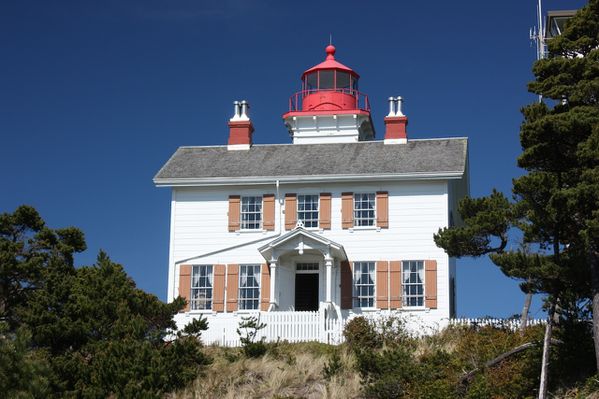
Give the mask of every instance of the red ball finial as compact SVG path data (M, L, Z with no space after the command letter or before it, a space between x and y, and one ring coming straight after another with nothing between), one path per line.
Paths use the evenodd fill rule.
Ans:
M336 51L336 47L331 44L327 46L325 50L327 54L326 60L333 59L334 59L334 55Z

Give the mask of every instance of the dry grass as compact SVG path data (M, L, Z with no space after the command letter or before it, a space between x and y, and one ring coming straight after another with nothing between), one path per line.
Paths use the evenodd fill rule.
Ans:
M324 379L323 368L330 355L320 348L302 344L288 345L281 353L268 354L261 358L253 359L244 358L237 349L231 349L211 347L206 349L213 358L213 364L190 387L169 396L170 399L222 398L227 399L272 398L316 398L343 399L359 397L361 386L360 378L353 366L354 358L346 353L341 353L342 370L330 380Z

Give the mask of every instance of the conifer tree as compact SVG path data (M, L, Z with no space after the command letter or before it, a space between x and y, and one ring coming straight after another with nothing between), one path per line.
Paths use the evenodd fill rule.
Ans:
M533 70L536 79L529 84L529 91L545 98L543 103L529 105L523 109L524 120L521 127L520 138L523 151L518 160L518 165L528 173L513 181L512 214L500 213L508 206L491 201L496 194L479 200L465 199L459 210L464 214L464 227L442 230L435 237L436 243L453 256L492 254L491 259L508 276L525 280L527 289L548 294L549 332L557 304L564 306L586 298L592 298L596 360L599 368L599 223L599 54L599 0L592 0L568 22L562 35L550 40L548 44L549 57L535 63ZM508 230L515 227L522 231L524 243L535 251L531 255L519 251L503 251ZM471 203L490 203L490 208L472 212ZM498 230L492 230L492 224L484 216L495 218ZM503 243L498 247L492 247L490 237Z

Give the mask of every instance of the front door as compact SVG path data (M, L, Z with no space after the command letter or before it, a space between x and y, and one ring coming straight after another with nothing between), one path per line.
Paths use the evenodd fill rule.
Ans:
M319 289L318 279L319 275L317 273L301 274L297 273L295 277L295 311L314 311L318 310L319 301L318 298L318 287Z

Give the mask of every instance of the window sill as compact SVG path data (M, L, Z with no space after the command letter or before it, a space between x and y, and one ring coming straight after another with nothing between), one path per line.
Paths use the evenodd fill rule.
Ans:
M242 315L249 314L255 314L260 313L260 309L245 309L241 310L237 310L230 313Z
M186 313L189 316L205 314L216 314L217 312L213 310L209 309L210 310L191 310Z
M348 229L350 233L354 231L370 231L368 230L375 231L380 231L381 229L380 227L376 226L355 226Z
M239 235L242 234L261 233L266 234L267 232L267 230L261 229L242 229L244 230L239 230L235 231L235 234Z
M368 313L378 312L380 309L373 307L353 307L352 309L355 313L355 311L359 311L363 312Z
M428 312L432 309L429 308L417 306L409 307L411 306L403 306L399 309L407 311L420 312Z

